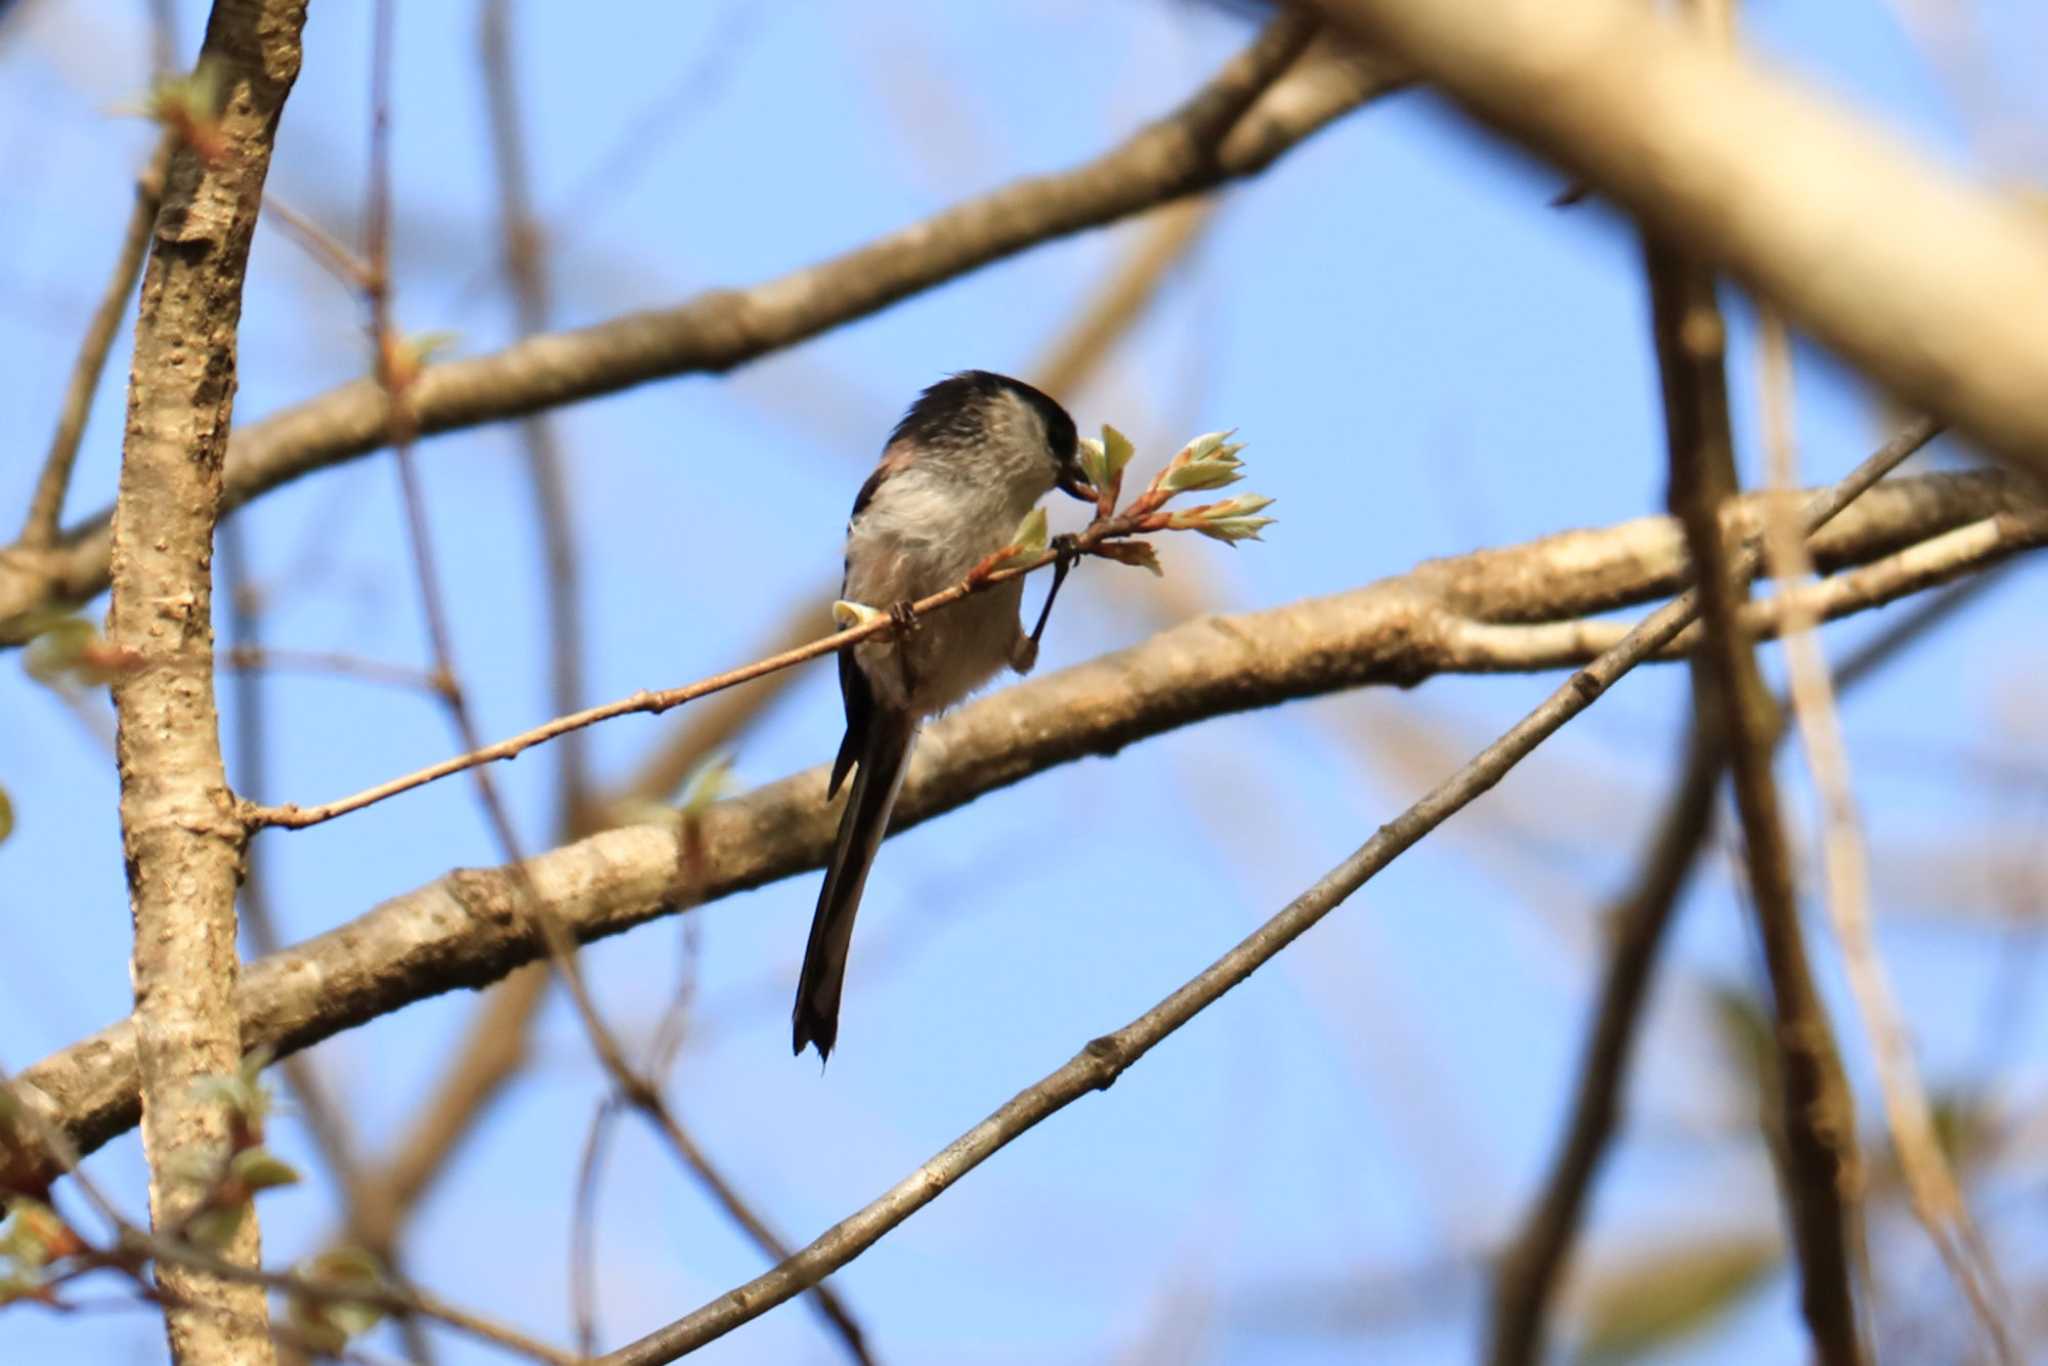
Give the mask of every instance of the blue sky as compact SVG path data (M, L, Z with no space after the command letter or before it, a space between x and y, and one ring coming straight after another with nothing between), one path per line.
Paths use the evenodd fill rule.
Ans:
M888 1362L1135 1361L1468 1360L1481 1316L1473 1259L1512 1225L1553 1143L1598 962L1595 911L1622 881L1672 772L1684 679L1660 669L1631 679L1510 779L1119 1082L1014 1145L835 1279ZM1660 509L1663 447L1635 237L1603 207L1547 208L1564 180L1413 92L1353 116L1236 191L1141 327L1069 407L1134 435L1143 467L1196 431L1238 427L1253 488L1279 499L1267 543L1235 551L1191 537L1161 547L1179 597L1103 565L1084 566L1047 638L1044 671L1141 639L1175 613L1269 606L1399 573L1420 560ZM700 915L700 1030L668 1081L678 1111L779 1230L801 1242L867 1201L1009 1095L1201 968L1542 695L1549 679L1457 679L1217 721L1033 779L889 843L867 891L840 1049L826 1073L786 1050L786 1003L817 883L812 874L722 902ZM516 17L522 95L564 327L777 276L1024 174L1072 165L1177 101L1249 37L1229 14L1175 4L565 6L528 2ZM1135 238L1119 228L1045 246L729 376L655 383L562 413L589 605L591 701L681 682L748 659L798 600L835 576L845 510L903 402L950 369L1028 370ZM1926 871L1933 855L2039 843L2045 730L2033 705L2041 569L2026 565L1845 707L1878 873L1883 942L1933 1080L1981 1079L2010 1114L2034 1105L2045 1078L2033 937L1992 923L2017 891ZM24 506L79 332L108 268L149 128L106 115L145 80L145 5L26 2L0 28L0 395L15 429L0 508ZM127 923L103 699L75 711L0 660L0 773L20 822L0 854L0 1062L20 1068L127 1010ZM1768 1168L1745 1127L1748 1101L1705 1025L1704 988L1759 980L1724 857L1689 898L1632 1093L1630 1137L1599 1193L1589 1261L1611 1265L1699 1230L1775 1228ZM408 1246L414 1273L443 1294L566 1342L568 1192L600 1079L574 1019L550 1009L535 1062L425 1206ZM479 353L510 339L471 4L401 6L394 96L397 316ZM2003 180L2029 179L2043 110L2004 67L2045 35L2021 4L1984 4L1953 55L1919 42L1891 8L1766 2L1749 31L1772 55L1939 154ZM354 462L278 491L244 517L273 643L417 664L426 650L389 456ZM537 552L511 428L438 437L420 449L464 675L485 733L509 734L547 716ZM632 1124L615 1145L600 1213L601 1303L608 1344L667 1321L762 1268L758 1255ZM469 787L454 781L309 832L263 836L273 896L293 937L320 932L453 867L499 861ZM456 745L438 708L407 691L294 675L272 683L271 798L321 801L445 755ZM290 205L352 238L366 169L368 5L316 4L269 184ZM245 311L238 416L247 421L365 373L357 304L285 237L259 230ZM475 1002L467 993L417 1005L315 1051L373 1152L399 1135ZM1799 423L1809 478L1843 473L1882 433L1872 398L1823 354L1800 349ZM817 664L737 751L739 779L759 783L829 758L839 734L832 670ZM675 984L679 926L664 922L587 954L605 1011L627 1030L650 1026ZM23 1360L157 1360L160 1329L143 1310L67 1320L16 1310L5 1334ZM1791 1291L1783 1280L1673 1361L1796 1353ZM111 496L121 427L124 328L68 504L75 519ZM833 1360L837 1345L793 1306L705 1351L710 1361ZM317 1180L262 1206L273 1260L316 1247L335 1211ZM1984 1206L2010 1268L2039 1264L2024 1181L2001 1177ZM499 772L529 845L547 840L552 759L533 755ZM592 737L600 775L625 773L662 725L633 717ZM1749 312L1735 302L1733 384L1745 437L1755 431ZM140 1208L140 1151L130 1136L93 1167ZM1910 1234L1887 1241L1905 1284L1927 1252ZM1111 843L1082 838L1078 812L1113 812ZM1792 763L1788 806L1808 829L1813 805ZM179 52L195 52L203 8L187 0ZM1836 658L1883 616L1829 632ZM289 1115L277 1146L317 1168ZM445 1362L492 1355L444 1336ZM1837 1003L1835 953L1814 939ZM1848 1046L1866 1100L1867 1050Z

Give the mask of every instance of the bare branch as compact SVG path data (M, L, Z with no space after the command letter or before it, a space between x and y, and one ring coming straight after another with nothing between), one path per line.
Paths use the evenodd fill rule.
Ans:
M1477 5L1424 0L1317 0L1318 6L1364 40L1403 60L1482 119L1577 172L1701 262L1733 273L1893 394L1960 427L2020 467L2048 475L2048 250L2037 211L1966 185L1861 121L1636 0L1523 0Z
M1290 23L1271 31L1179 108L1096 159L1061 174L1025 178L838 257L750 289L714 291L669 309L633 314L585 328L531 338L492 355L431 365L407 391L417 436L425 437L516 417L658 379L722 372L812 337L1019 251L1256 173L1335 119L1403 83L1392 65L1325 43L1290 70L1306 27ZM223 497L230 510L293 478L376 450L389 431L389 404L374 381L359 381L235 431ZM0 551L0 643L21 643L23 615L60 603L84 601L105 586L107 544L103 516L81 523L48 552Z
M934 725L910 770L893 829L900 831L1032 774L1217 715L1368 685L1411 685L1441 669L1432 583L1460 580L1454 561L1437 561L1412 576L1262 612L1192 620L1133 648L998 692ZM504 870L461 870L278 956L248 966L238 998L248 1046L292 1051L432 994L490 981L541 955ZM641 825L610 830L527 861L524 874L576 938L588 943L675 912L676 834L663 826ZM820 767L711 806L701 817L707 856L693 906L820 865L833 837ZM22 1088L44 1097L80 1147L94 1148L136 1120L131 1027L123 1021L46 1059L21 1075ZM1578 596L1569 586L1581 571L1599 574L1602 593L1619 592L1603 565L1660 542L1670 528L1663 522L1632 522L1615 529L1602 554L1579 532L1530 544L1501 577L1506 601L1526 608L1529 581L1552 579L1562 600ZM1957 476L1928 476L1878 487L1842 516L1835 551L1847 555L1858 537L1874 547L1894 543L1902 520L1931 517L1924 531L1971 511L1924 489ZM30 1185L47 1158L0 1143L0 1180ZM1894 464L1923 444L1931 432L1918 427L1879 453ZM1981 510L2011 492L1997 481L1973 480ZM1644 559L1646 581L1658 573L1654 555Z
M1515 1366L1543 1359L1544 1319L1563 1273L1594 1179L1617 1130L1622 1094L1656 959L1685 880L1710 831L1712 794L1726 761L1702 737L1719 711L1696 693L1703 684L1696 674L1695 725L1690 733L1682 775L1657 826L1633 889L1602 917L1613 930L1612 946L1564 1138L1538 1196L1498 1268L1490 1327L1489 1361L1495 1366ZM1842 666L1838 683L1846 692L1965 604L1993 575L1965 580L1963 590L1931 597L1861 647Z
M1797 727L1821 804L1824 901L1842 953L1853 996L1875 1056L1885 1113L1913 1208L1965 1296L2001 1363L2017 1360L2013 1342L1997 1305L1997 1275L1938 1141L1929 1104L1871 926L1867 849L1827 662L1815 629L1819 619L1803 595L1793 592L1785 602L1784 643ZM1798 465L1793 409L1790 338L1774 309L1761 308L1763 407L1769 481L1777 489L1795 488ZM1766 519L1766 558L1779 582L1796 584L1811 574L1811 564L1796 528L1776 514ZM2036 518L2048 534L2048 514Z
M179 1174L224 1149L230 1121L223 1107L194 1094L198 1078L234 1073L243 1052L236 1005L235 896L246 832L225 776L213 684L210 564L236 377L236 338L247 262L279 115L298 72L305 0L216 0L202 52L226 85L214 157L181 145L170 160L140 299L126 433L113 528L113 595L107 631L109 646L140 662L113 680L123 835L134 920L135 1049L139 1068L152 1217L158 1229L179 1226L198 1195ZM180 1363L267 1363L273 1358L261 1294L204 1272L160 1266L171 1355ZM261 1253L253 1215L223 1249L228 1262L253 1265Z
M540 227L535 213L509 33L508 0L488 0L481 8L480 51L493 154L500 195L500 225L504 271L515 300L521 337L538 334L547 326L553 308ZM582 615L580 563L575 538L569 486L555 424L545 413L535 413L520 422L521 442L544 554L543 589L549 640L551 709L562 714L578 707L586 695L583 677L585 638ZM587 755L582 735L568 736L558 758L558 829L576 833L588 795Z
M105 363L138 278L163 191L163 180L176 135L164 134L134 186L134 202L112 275L90 321L66 388L58 422L18 540L23 549L43 550L56 542L64 499Z
M1698 610L1698 596L1690 591L1647 617L1621 644L1580 670L1520 721L1395 819L1380 827L1365 844L1245 939L1150 1010L1120 1030L1092 1040L1064 1066L1025 1089L877 1199L842 1221L782 1265L638 1341L599 1359L599 1366L661 1366L749 1322L845 1265L1000 1149L1088 1092L1106 1089L1147 1052L1271 959L1427 834L1501 780L1522 759L1677 634ZM1906 455L1882 452L1809 504L1804 530L1821 525ZM1745 572L1753 572L1759 551L1749 542L1740 556Z
M1543 1359L1544 1319L1580 1223L1596 1172L1618 1124L1623 1081L1664 936L1711 827L1713 799L1724 765L1722 749L1703 723L1690 729L1682 772L1655 829L1633 886L1602 919L1613 930L1612 949L1566 1133L1540 1196L1499 1266L1489 1327L1490 1366L1525 1366Z
M1869 1359L1858 1321L1851 1265L1857 1226L1854 1108L1827 1016L1812 980L1800 929L1793 872L1770 763L1779 719L1737 614L1747 591L1747 573L1731 564L1721 528L1720 506L1735 495L1734 457L1723 366L1724 329L1711 275L1652 237L1646 247L1655 340L1662 380L1671 469L1670 501L1684 524L1698 571L1706 637L1700 658L1728 747L1736 801L1744 834L1745 866L1776 1010L1779 1181L1801 1275L1802 1305L1816 1357L1828 1366L1858 1366Z

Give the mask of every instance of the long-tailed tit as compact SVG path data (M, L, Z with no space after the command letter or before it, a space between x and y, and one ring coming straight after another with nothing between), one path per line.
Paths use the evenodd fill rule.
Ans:
M1021 579L1011 579L912 623L907 604L961 582L985 558L1007 545L1031 508L1055 486L1081 499L1093 497L1076 462L1076 425L1059 403L1022 381L983 371L966 371L926 389L893 430L877 467L856 496L848 526L842 598L895 610L903 626L838 653L847 730L832 769L827 796L834 797L851 770L855 775L813 920L793 1010L793 1051L815 1044L822 1060L834 1046L850 937L869 869L885 832L922 721L961 700L1006 664L1025 673L1035 661L1044 614L1029 637L1020 628Z

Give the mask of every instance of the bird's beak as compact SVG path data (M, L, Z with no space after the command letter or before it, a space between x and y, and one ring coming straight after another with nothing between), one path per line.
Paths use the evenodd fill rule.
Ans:
M1056 482L1056 487L1070 496L1085 502L1094 502L1097 498L1097 492L1086 480L1078 465L1070 463L1066 466Z

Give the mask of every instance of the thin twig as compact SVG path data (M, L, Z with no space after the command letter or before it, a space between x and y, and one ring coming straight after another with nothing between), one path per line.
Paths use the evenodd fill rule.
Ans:
M579 1163L571 1210L571 1227L568 1250L570 1295L579 1351L588 1357L598 1352L596 1248L596 1209L599 1180L607 1140L621 1103L615 1094L600 1101L592 1116Z
M333 651L306 650L262 645L245 639L217 655L218 667L243 673L296 672L332 675L439 695L445 691L444 681L432 671Z
M375 266L357 255L309 216L294 208L274 194L265 197L266 220L273 222L312 258L314 262L350 290L368 292L375 283Z
M370 1197L364 1190L359 1146L345 1106L335 1100L311 1055L300 1053L281 1060L279 1065L317 1150L339 1190L351 1230L361 1227ZM219 658L262 658L260 617L249 582L249 561L243 522L230 518L216 528L217 565L226 604L228 648ZM236 676L233 685L236 777L233 789L258 801L268 788L267 706L261 673L245 666ZM269 899L266 863L253 845L245 850L242 882L239 894L240 923L255 957L279 953L284 943ZM418 1322L408 1316L400 1321L410 1358L424 1366L431 1366L435 1354ZM380 1247L375 1255L398 1276L405 1274L393 1248Z
M1027 177L827 261L745 290L718 289L676 306L531 339L491 355L436 363L410 389L416 435L426 436L506 419L685 373L718 373L802 341L1019 251L1259 172L1336 119L1405 84L1394 65L1342 47L1289 65L1292 38L1284 32L1263 39L1230 61L1190 99L1100 156L1058 175ZM225 504L229 510L303 474L382 448L390 432L389 402L376 384L353 383L237 430L226 473ZM0 555L0 644L20 644L32 614L58 603L84 600L106 585L104 514L71 528L49 552Z
M349 797L317 805L249 806L243 814L253 828L302 829L328 821L448 776L515 757L533 746L617 717L639 713L659 714L675 707L855 645L875 635L901 629L891 616L881 615L813 640L806 644L677 688L643 692L561 716L489 746L465 728L465 743L475 740L468 752L373 786ZM1060 557L1050 550L1032 556L1020 557L999 568L921 598L910 606L917 618L1052 564ZM1097 521L1079 536L1076 549L1082 554L1102 554L1102 546L1137 534L1132 519L1123 515ZM401 453L401 469L409 466ZM445 625L438 635L445 640Z
M999 691L940 721L906 781L894 827L899 832L1039 773L1214 717L1348 689L1412 685L1456 667L1436 639L1440 612L1523 617L1550 611L1604 610L1654 600L1680 581L1669 519L1654 518L1441 560L1347 592L1251 612L1185 622L1136 646ZM247 965L236 998L246 1047L291 1052L440 992L483 985L540 956L506 869L462 869L405 892L276 957ZM677 835L656 824L634 824L548 851L529 860L524 871L581 942L594 942L675 913ZM707 859L697 904L820 866L830 849L832 829L821 766L710 805L703 814ZM2003 476L1916 476L1879 485L1814 540L1836 564L1848 563L2001 505L2014 486ZM122 1020L40 1061L23 1080L48 1097L77 1144L93 1148L136 1123L133 1024ZM0 1143L0 1169L30 1180L44 1158ZM1914 424L1881 454L1899 460L1933 434L1930 424Z
M17 542L23 549L40 550L56 544L62 507L90 412L111 347L138 281L163 191L163 179L178 138L168 131L161 137L134 186L134 201L112 274L91 319L67 384L57 424Z
M371 187L367 220L374 287L370 294L379 381L389 394L393 426L390 442L397 458L416 573L437 673L449 682L445 701L464 744L473 752L483 748L454 663L451 633L434 557L424 498L412 452L413 428L406 389L415 373L404 365L391 322L389 143L391 118L389 100L392 0L377 0L373 46ZM576 945L559 918L522 873L515 874L522 914L544 945L599 1060L623 1102L645 1113L673 1136L681 1133L655 1083L635 1072L599 1011L575 955ZM519 840L504 803L486 769L467 764L499 843L515 870L523 867ZM870 1363L860 1331L835 1294L819 1286L813 1296L858 1363ZM700 1157L689 1165L729 1210L746 1213L745 1207ZM740 1222L759 1242L766 1231L750 1214Z
M480 13L480 52L494 162L500 193L500 224L504 273L514 296L520 337L538 334L549 324L551 295L539 224L534 211L526 146L510 47L509 0L485 0ZM583 672L585 648L580 572L568 483L554 420L543 412L522 419L519 432L544 553L543 582L550 664L550 708L559 715L577 708L586 696ZM582 834L582 815L589 793L587 754L581 734L566 736L558 760L558 829Z
M1875 942L1869 902L1868 855L1828 665L1816 631L1818 620L1800 593L1787 594L1783 635L1794 715L1821 807L1824 903L1843 954L1845 971L1875 1058L1885 1113L1913 1209L1972 1308L1999 1361L2010 1363L2018 1357L1997 1302L2001 1297L1996 1270L1940 1146L1908 1035ZM1760 305L1762 407L1769 485L1778 490L1796 488L1798 457L1794 427L1790 340L1784 323L1774 307ZM1812 574L1812 563L1797 529L1780 516L1767 517L1765 547L1774 578L1785 584L1798 584Z
M1698 594L1689 591L1644 620L1623 643L1579 671L1513 727L1397 818L1380 828L1364 845L1216 962L1124 1028L1091 1041L1067 1064L1022 1091L883 1195L829 1230L780 1266L599 1361L599 1366L660 1366L749 1322L846 1264L1001 1148L1090 1091L1105 1089L1142 1056L1299 937L1398 856L1505 776L1517 763L1686 625L1698 610ZM1910 441L1895 441L1808 505L1804 525L1810 533L1931 436L1931 428ZM1752 540L1734 557L1736 573L1753 573L1760 553Z
M1776 1010L1780 1184L1801 1276L1802 1306L1817 1358L1828 1366L1858 1366L1869 1359L1857 1316L1851 1261L1858 1235L1854 1108L1823 1005L1814 986L1801 936L1792 869L1770 759L1778 723L1774 705L1739 623L1739 604L1747 595L1748 571L1731 564L1723 539L1721 509L1737 490L1723 363L1724 328L1710 275L1655 238L1648 238L1646 258L1670 452L1672 511L1683 520L1697 570L1706 636L1702 651L1727 743L1744 838L1745 868Z
M1586 1200L1620 1117L1620 1101L1634 1043L1664 938L1711 826L1714 794L1724 767L1724 755L1711 722L1702 714L1689 729L1681 774L1654 831L1632 888L1601 919L1613 930L1612 951L1600 993L1566 1133L1538 1199L1498 1268L1489 1331L1490 1366L1525 1366L1543 1359L1544 1321L1580 1225Z
M1602 918L1614 928L1613 944L1563 1141L1537 1198L1499 1267L1490 1326L1490 1362L1495 1366L1517 1366L1543 1359L1544 1321L1563 1274L1591 1187L1616 1131L1621 1099L1659 948L1688 869L1704 846L1711 823L1711 797L1726 758L1703 772L1709 748L1701 736L1714 721L1696 700L1683 773L1653 837L1633 891ZM1962 589L1929 599L1858 648L1839 671L1839 686L1846 692L1967 603L1985 578L1967 580Z
M1089 380L1123 338L1140 321L1174 268L1199 241L1215 213L1214 199L1193 198L1158 209L1143 222L1140 240L1095 291L1076 319L1025 373L1047 393L1067 400ZM699 708L647 757L622 789L620 800L658 800L672 792L713 753L724 748L797 677L790 673L729 698L713 708ZM820 589L788 613L769 651L792 649L817 637L829 622L822 606L830 589Z

